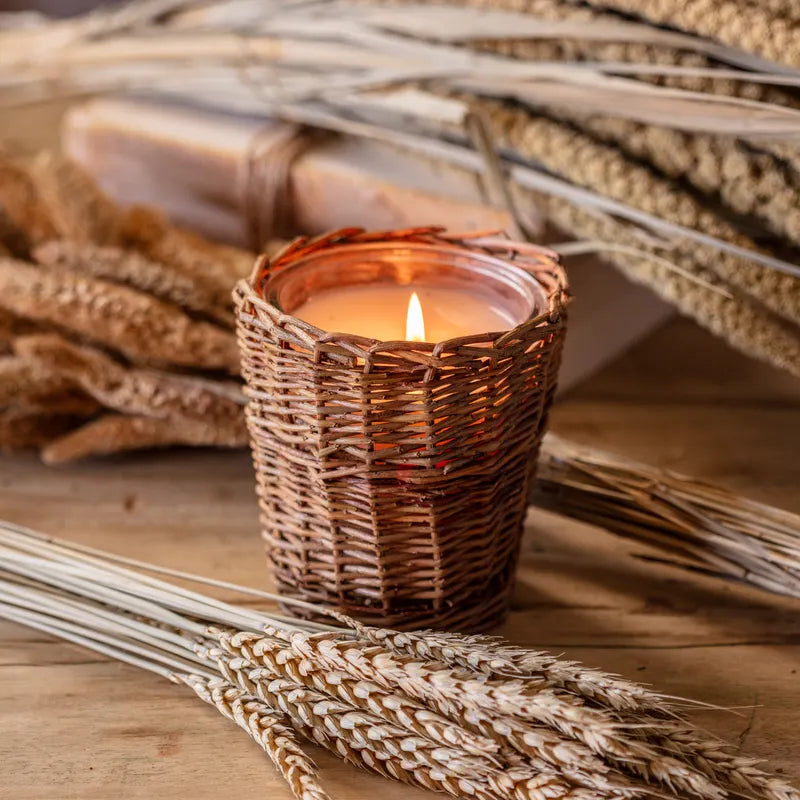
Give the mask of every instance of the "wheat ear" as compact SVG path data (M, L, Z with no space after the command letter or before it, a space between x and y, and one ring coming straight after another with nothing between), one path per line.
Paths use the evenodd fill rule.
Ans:
M297 742L294 730L283 722L283 714L250 697L242 690L221 679L210 679L194 675L175 674L175 682L181 682L191 688L200 699L218 709L223 715L237 724L265 751L287 783L297 800L329 800L329 796L318 782L316 767Z
M476 706L462 700L476 689L474 681L467 680L465 685L449 684L448 690L463 695L461 703L450 704L449 715L489 736L494 735L517 751L533 758L536 766L546 772L555 767L577 785L600 787L609 796L622 798L637 794L637 788L605 776L608 769L588 752L561 738L545 727L520 724L502 697L499 704L508 716L485 715L486 697ZM602 742L596 740L599 728L593 709L570 705L571 715L558 705L567 698L540 689L533 697L545 702L533 704L538 721L555 727L567 736L571 736L632 774L645 778L652 776L662 783L707 798L721 798L722 794L702 772L652 748L644 741L625 737L613 729L614 721L608 719ZM294 681L271 682L266 696L262 683L273 675L269 669L247 671L244 666L257 660L252 650L258 634L250 634L244 656L230 661L218 658L217 666L229 680L259 695L266 702L273 704L278 693L300 689ZM304 695L295 694L295 703L301 695L305 703L322 702L327 696L323 691ZM222 639L235 654L243 653L243 648L234 646L235 638L222 635ZM340 707L330 705L330 713L345 713L348 706ZM433 672L441 684L443 671L433 667ZM363 652L354 659L359 664L369 653ZM387 675L386 664L383 660L379 668ZM349 656L355 656L354 648L349 647ZM390 680L396 680L396 672L392 671ZM424 765L436 766L426 758ZM520 693L515 700L524 702ZM292 634L291 639L297 639L299 634ZM425 680L418 674L414 678ZM387 729L387 737L393 732Z
M502 746L505 760L515 760L509 749L527 757L541 769L558 768L575 783L589 787L597 787L621 797L636 791L621 781L608 778L609 768L583 744L571 740L546 727L526 725L510 717L492 717L477 710L460 714L461 724L457 724L415 702L398 691L388 691L370 681L360 680L344 672L319 669L310 659L301 658L278 640L247 632L232 633L212 628L208 631L224 651L253 666L266 668L268 675L288 678L294 682L343 700L355 708L361 708L435 741L443 741L473 754L494 756ZM202 658L209 658L208 650L199 644L195 650Z
M478 769L470 768L459 754L443 749L438 753L404 731L371 719L367 715L351 710L321 693L304 689L289 681L277 680L265 681L260 674L264 670L254 669L247 674L223 663L220 667L228 680L261 699L271 708L277 708L286 714L299 729L311 734L312 739L347 757L357 754L358 758L354 763L406 782L456 795L495 798L517 797L521 800L542 800L546 797L573 798L577 800L599 799L599 792L571 785L555 772L519 767L501 773L487 764ZM609 793L606 797L613 799L616 795Z
M662 698L641 686L615 675L588 668L578 663L561 660L545 652L538 652L512 646L495 637L480 635L469 636L436 631L422 631L404 632L367 626L345 617L346 624L356 629L361 636L396 653L438 661L457 667L463 667L482 674L500 677L543 678L552 686L567 689L591 701L618 711L638 711L668 717L672 712Z
M392 724L373 714L355 708L329 695L282 678L275 678L264 668L252 668L240 659L228 659L217 659L217 668L227 680L258 697L273 708L278 708L293 718L303 720L316 718L319 724L357 747L363 747L378 741L386 751L413 761L419 766L437 769L444 768L458 776L468 778L486 775L493 765L485 758L471 755L458 748L447 746L402 727Z
M300 632L287 633L271 629L267 633L286 639L295 651L336 669L341 669L388 687L394 684L410 695L427 703L446 716L459 722L468 718L468 712L475 709L551 727L564 735L588 746L591 750L639 776L647 778L651 776L665 785L713 800L719 800L723 793L694 767L680 763L625 733L626 726L605 709L590 708L569 693L551 688L542 680L508 681L479 680L473 673L455 670L438 664L395 655L380 647L364 647L364 642L341 641L335 634L310 635ZM654 719L649 726L652 733L658 732L660 723Z
M215 644L231 655L239 657L253 666L267 669L273 676L289 679L300 685L326 693L347 703L435 741L440 741L478 756L492 756L499 751L497 743L490 738L476 734L454 723L401 693L388 690L370 681L360 680L345 672L320 669L314 662L300 657L282 641L251 632L230 632L209 627L209 635L213 637ZM198 645L198 653L206 657Z
M686 726L675 728L668 737L656 741L664 750L693 765L711 779L730 789L734 793L749 797L759 797L771 800L800 800L800 792L788 783L772 776L759 769L756 760L740 756L734 753L729 745L713 739L701 737L697 730Z

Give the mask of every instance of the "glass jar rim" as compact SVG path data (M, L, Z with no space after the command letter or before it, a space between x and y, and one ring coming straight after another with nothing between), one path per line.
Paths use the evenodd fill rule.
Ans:
M476 276L488 290L504 296L509 303L514 302L523 310L515 316L517 325L548 311L548 299L546 289L534 275L513 260L457 244L418 242L400 239L379 241L336 244L324 249L302 254L266 276L261 293L263 298L281 312L292 314L312 292L302 278L326 266L349 266L351 271L343 277L352 279L332 282L330 288L368 283L383 282L403 285L411 281L396 279L437 265L442 271L438 279L460 273L462 285L474 288ZM313 291L324 291L326 287L315 286ZM381 271L378 264L390 266ZM295 300L287 303L287 295ZM393 274L394 280L385 280Z

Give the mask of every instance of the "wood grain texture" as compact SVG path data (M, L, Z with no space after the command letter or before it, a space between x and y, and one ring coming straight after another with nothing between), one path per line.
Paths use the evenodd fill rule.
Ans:
M800 709L800 603L640 559L646 547L622 541L594 528L540 511L529 512L514 607L503 633L522 644L543 647L652 685L662 691L726 706L747 707L735 713L705 712L697 717L710 729L742 744L742 752L769 758L771 767L800 783L797 729ZM234 726L182 690L159 679L12 624L0 623L0 798L102 800L109 798L263 798L289 800L288 791L262 753ZM553 414L553 426L560 434L714 480L795 511L800 510L800 384L737 355L687 323L675 322L560 401ZM264 588L269 585L261 550L248 454L176 451L46 469L31 455L0 460L0 516L113 551ZM332 796L346 800L380 795L388 800L421 799L426 793L357 772L323 753L315 753Z

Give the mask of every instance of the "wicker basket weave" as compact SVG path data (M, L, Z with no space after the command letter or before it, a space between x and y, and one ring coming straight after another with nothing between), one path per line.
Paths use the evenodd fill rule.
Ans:
M249 397L247 412L265 543L279 590L287 595L334 606L367 622L401 628L435 627L481 630L499 623L505 617L525 512L528 484L554 390L565 328L566 280L555 255L543 249L498 238L455 238L436 228L377 233L349 229L312 240L299 239L271 261L261 257L250 280L240 282L235 292L243 372ZM541 302L535 314L511 331L459 338L439 343L380 342L356 336L324 332L286 313L269 293L270 282L293 264L350 248L386 243L408 245L497 263L507 270L510 258L540 285Z

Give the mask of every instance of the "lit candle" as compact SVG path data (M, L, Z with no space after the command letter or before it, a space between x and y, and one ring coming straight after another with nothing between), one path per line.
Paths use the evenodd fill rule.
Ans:
M323 290L311 296L293 312L295 316L323 330L353 334L385 341L403 340L436 342L474 334L503 331L514 327L519 322L507 308L466 288L441 287L429 285L405 285L378 283L337 287Z
M279 260L265 287L265 299L283 311L323 332L362 337L383 342L417 341L430 344L508 331L546 308L547 302L543 289L531 274L513 264L479 252L466 252L454 244L402 242L368 242L346 246L335 246L306 253L289 250L285 259L291 264L282 267Z

